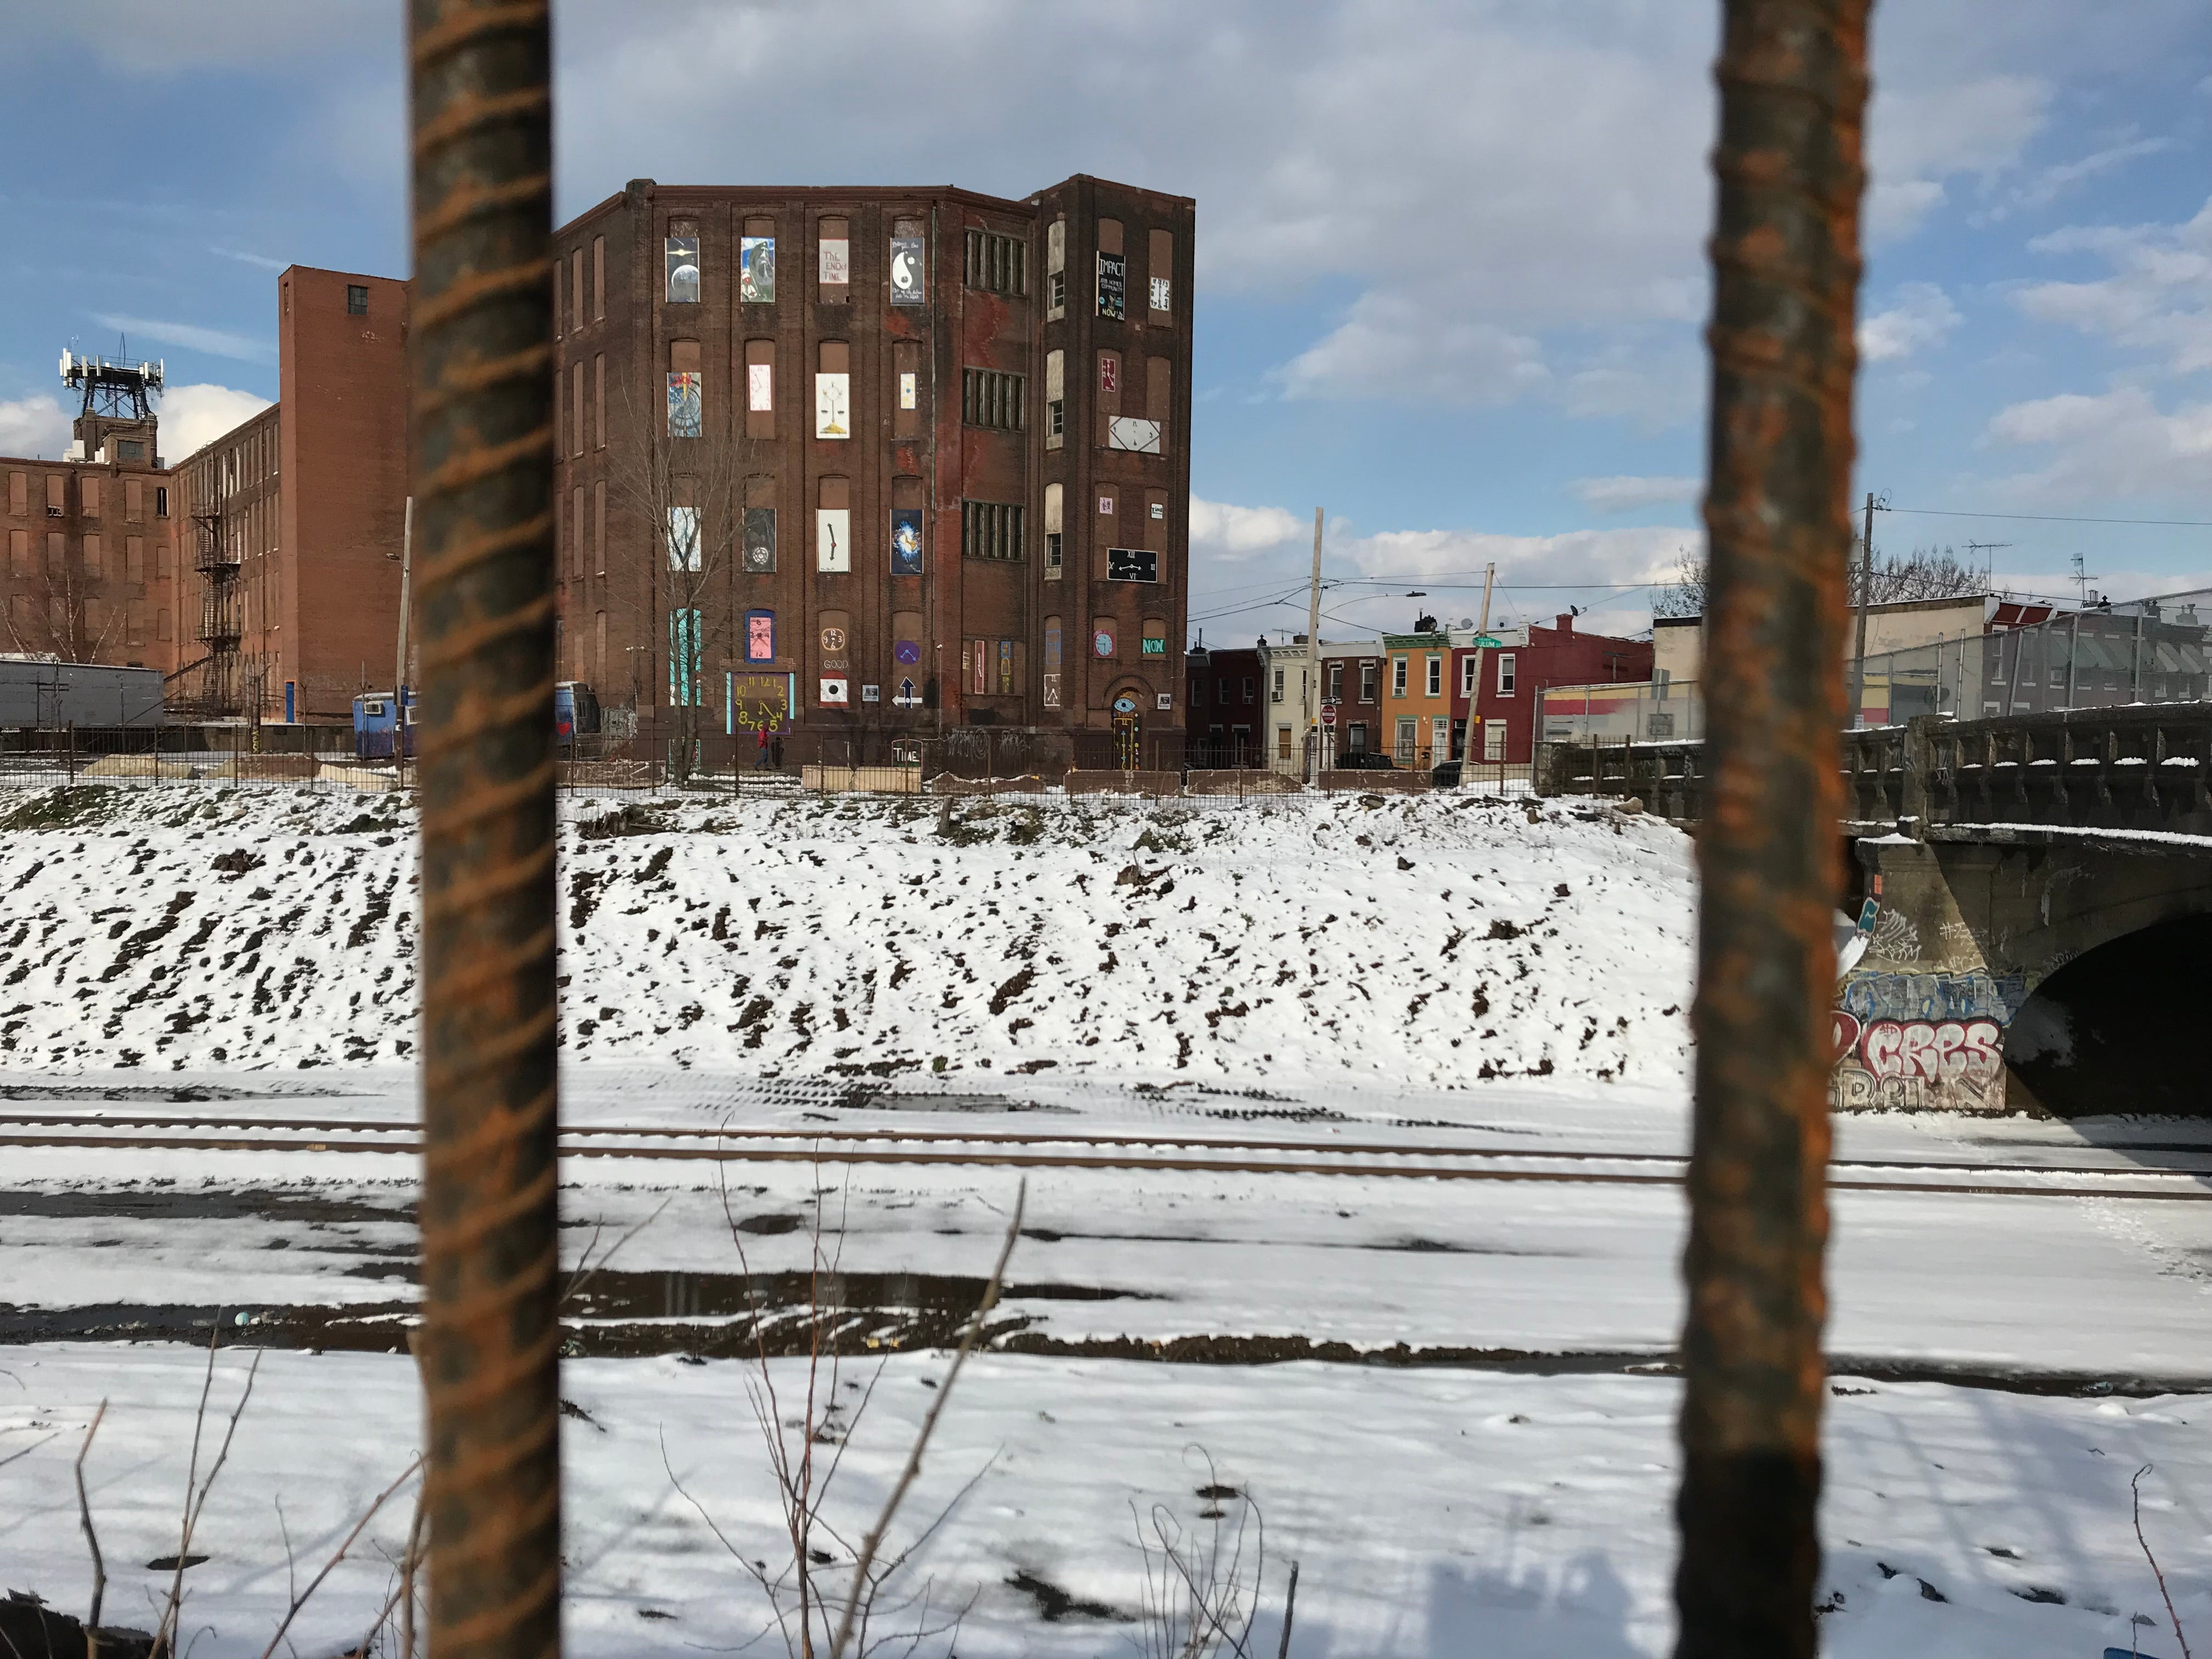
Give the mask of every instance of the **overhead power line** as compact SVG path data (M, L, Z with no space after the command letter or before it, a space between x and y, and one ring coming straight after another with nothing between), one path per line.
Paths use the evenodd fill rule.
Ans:
M2100 525L2212 528L2212 520L2094 517L2085 516L1883 507L1878 504L1876 511L1917 515L2021 521L2056 522Z

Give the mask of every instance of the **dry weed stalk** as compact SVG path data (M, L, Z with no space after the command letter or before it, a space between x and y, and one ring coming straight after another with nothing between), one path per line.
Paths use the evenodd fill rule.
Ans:
M1207 1468L1207 1480L1198 1494L1209 1504L1200 1515L1212 1524L1206 1534L1188 1533L1165 1504L1155 1504L1146 1518L1131 1508L1144 1567L1141 1651L1146 1659L1206 1659L1224 1652L1250 1659L1249 1638L1265 1584L1265 1517L1250 1495L1223 1486L1209 1453L1193 1446ZM1255 1529L1249 1583L1246 1583L1245 1541L1248 1525ZM1289 1611L1286 1606L1283 1651L1287 1652Z
M262 1356L256 1352L238 1401L229 1416L220 1449L203 1482L199 1476L199 1457L219 1342L222 1309L218 1308L211 1328L202 1395L198 1407L178 1548L171 1587L162 1607L153 1647L156 1654L174 1653L183 1602L183 1573L189 1564L191 1547L204 1504L228 1456L239 1422L252 1394Z
M775 1569L745 1556L676 1475L662 1447L672 1484L763 1591L788 1654L794 1659L861 1659L888 1651L910 1656L935 1638L956 1634L972 1602L933 1605L933 1581L902 1596L893 1588L909 1563L986 1472L981 1469L901 1550L885 1559L884 1542L915 1480L960 1372L999 1300L1026 1203L1026 1182L1019 1191L1000 1255L976 1306L963 1324L954 1355L885 1503L856 1547L824 1512L845 1449L872 1401L889 1355L880 1358L865 1383L842 1379L842 1356L833 1332L825 1341L827 1287L839 1277L845 1228L841 1211L835 1251L824 1255L824 1188L817 1178L810 1231L805 1391L797 1415L787 1423L768 1348L769 1309L763 1305L725 1180L721 1192L725 1217L744 1274L755 1345L745 1388L777 1492L790 1559ZM850 1582L840 1596L819 1581L836 1559L821 1542L836 1545L851 1559ZM840 1390L860 1393L849 1409L839 1401ZM817 1458L817 1445L833 1449Z
M2140 1481L2144 1474L2152 1471L2153 1465L2146 1464L2136 1471L2131 1480L2134 1528L2141 1547L2157 1582L2184 1659L2193 1659L2176 1612L2165 1577L2152 1551L2143 1530L2141 1517Z

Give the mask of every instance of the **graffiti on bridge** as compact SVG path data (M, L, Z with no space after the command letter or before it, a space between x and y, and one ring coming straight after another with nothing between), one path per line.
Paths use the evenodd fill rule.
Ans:
M1864 1027L1878 1021L1929 1023L1983 1020L2006 1025L2028 994L2023 975L1996 975L1976 971L1899 974L1870 973L1852 975L1844 985L1839 1000L1842 1008Z
M1840 1054L1832 1088L1832 1103L1839 1109L1939 1109L2000 1112L2006 1109L2002 1028L1994 1019L1978 1018L1960 1020L1880 1019L1863 1026L1849 1012L1836 1013L1835 1035Z

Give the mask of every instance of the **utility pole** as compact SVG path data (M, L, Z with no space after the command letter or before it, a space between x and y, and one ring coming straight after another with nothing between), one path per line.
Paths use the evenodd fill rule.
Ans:
M1319 648L1318 632L1323 529L1323 510L1317 506L1315 514L1313 550L1310 597L1306 684L1301 708L1306 721L1304 734L1310 762L1308 781L1318 783L1321 737L1318 721L1319 678Z
M1462 787L1471 782L1471 771L1477 760L1477 735L1480 724L1478 715L1482 680L1485 647L1480 642L1487 637L1495 570L1494 562L1486 565L1482 601L1477 629L1462 764Z
M1864 659L1867 647L1868 610L1871 599L1872 532L1875 497L1869 491L1864 500L1863 528L1860 550L1855 629L1856 637L1853 657L1852 692L1850 725L1856 728L1863 721L1864 681Z
M406 499L403 523L402 569L393 690L395 783L404 787L405 775L406 709L405 696L411 568L411 540L414 500L410 494Z

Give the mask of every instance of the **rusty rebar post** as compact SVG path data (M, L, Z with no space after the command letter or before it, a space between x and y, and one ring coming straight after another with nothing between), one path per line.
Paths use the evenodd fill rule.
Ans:
M422 818L423 1146L421 1361L428 1410L429 1650L440 1659L537 1659L560 1650L553 748L553 318L551 306L550 26L546 0L410 0L415 276L411 303L416 616L422 675L417 783Z
M1850 542L1849 508L1868 0L1725 0L1720 90L1709 489L1705 509L1711 546L1706 654L1710 805L1700 832L1701 927L1694 1024L1698 1042L1684 1359L1678 1659L1811 1659L1814 1652L1823 1357L1828 1012L1832 995L1845 568Z

